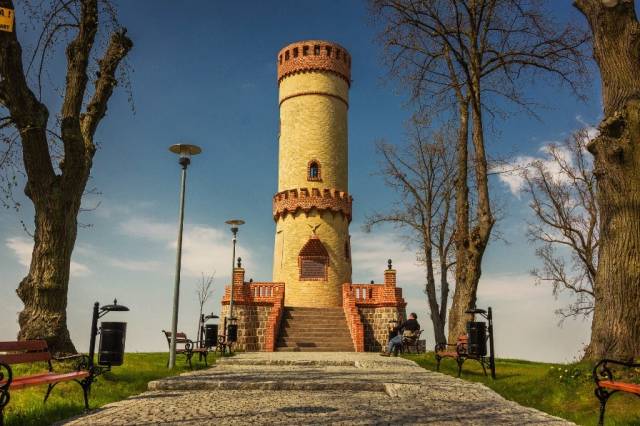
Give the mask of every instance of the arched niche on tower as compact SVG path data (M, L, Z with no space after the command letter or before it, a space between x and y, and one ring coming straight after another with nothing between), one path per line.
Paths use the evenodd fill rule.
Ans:
M302 248L299 253L298 259L299 273L299 279L302 281L328 281L329 254L317 235L313 235Z

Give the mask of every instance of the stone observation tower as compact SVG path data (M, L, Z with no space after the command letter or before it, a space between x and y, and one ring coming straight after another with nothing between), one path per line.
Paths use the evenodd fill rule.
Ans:
M353 283L349 227L352 217L352 198L348 191L348 114L351 67L351 55L337 43L318 40L308 40L290 44L279 51L276 57L278 74L280 123L279 138L278 191L273 198L273 217L276 224L273 263L273 281L245 280L245 271L240 262L234 270L231 285L226 287L221 303L221 334L225 340L234 334L223 327L231 320L231 330L238 325L235 347L250 351L378 351L386 344L389 322L404 318L406 304L396 283L396 273L391 260L379 259L384 282ZM229 315L231 299L234 303L233 315Z
M351 282L351 261L349 227L352 215L352 198L348 192L348 111L351 57L343 47L335 43L316 40L310 40L289 44L278 53L278 74L280 115L278 192L273 198L273 213L276 225L273 272L273 281L285 283L285 305L304 307L336 307L342 305L342 284Z

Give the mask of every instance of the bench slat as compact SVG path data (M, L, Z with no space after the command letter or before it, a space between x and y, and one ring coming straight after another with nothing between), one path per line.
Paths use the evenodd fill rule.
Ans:
M4 341L0 342L0 352L9 351L26 351L45 350L48 348L46 340L26 340L24 341Z
M0 354L0 362L7 364L12 364L27 363L41 361L48 361L52 358L50 354L47 350L42 352L32 352L18 353Z
M624 382L612 381L601 381L597 383L599 387L600 387L622 391L635 394L640 395L640 384L628 383Z
M74 372L60 374L56 373L50 373L14 378L10 386L10 389L19 389L39 385L75 380L90 376L88 371L76 371ZM5 382L0 382L1 384Z

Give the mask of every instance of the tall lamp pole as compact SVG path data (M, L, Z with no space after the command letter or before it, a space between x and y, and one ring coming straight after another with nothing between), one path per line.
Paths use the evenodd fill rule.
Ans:
M171 340L168 369L172 369L175 365L176 349L176 339L178 318L179 300L181 263L184 210L186 179L186 174L187 168L190 163L191 156L201 153L201 148L195 145L185 144L174 144L168 149L179 156L179 163L182 169L181 176L180 198L179 219L179 226L177 242L177 249L175 279L173 301L173 308L171 333Z
M233 235L232 242L233 242L232 259L231 282L231 286L229 308L229 312L228 317L230 321L233 317L233 299L234 277L236 249L237 235L239 227L245 223L243 220L237 219L233 219L225 222L227 224L231 226L231 231Z

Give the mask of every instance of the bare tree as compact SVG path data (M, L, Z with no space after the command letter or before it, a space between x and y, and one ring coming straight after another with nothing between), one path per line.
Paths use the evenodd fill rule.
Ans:
M23 59L22 47L15 31L0 31L0 111L7 112L2 122L3 129L14 133L12 151L19 150L26 179L24 192L33 203L35 214L34 246L28 275L20 282L17 292L24 304L24 309L19 316L19 339L46 339L54 352L76 352L66 325L66 310L71 256L77 235L77 215L90 173L95 152L94 133L107 112L107 104L117 83L116 72L133 45L125 30L105 25L101 19L107 15L108 22L114 11L108 3L95 0L51 0L32 5L28 1L20 4L29 9L43 11L43 28L32 56ZM60 111L52 126L49 108L44 104L42 91L45 59L55 46L66 45L67 70ZM109 30L108 42L96 65L92 65L94 46L99 29ZM0 0L0 7L14 9L12 0ZM93 80L94 89L92 94L88 93L87 84ZM94 70L96 77L90 77L87 70Z
M495 222L489 194L487 157L485 145L485 114L498 112L496 101L506 101L530 111L532 104L522 93L526 77L541 83L546 76L567 84L576 91L585 72L582 48L587 36L571 25L561 26L555 23L540 1L522 0L371 0L374 15L383 25L381 36L392 73L412 89L412 99L427 109L427 113L452 112L458 120L456 199L456 255L455 290L449 317L449 341L454 342L460 334L465 333L465 323L471 317L464 312L475 306L477 289L481 273L482 259ZM469 146L469 123L471 127L471 153ZM470 197L470 187L476 196ZM476 199L472 207L470 198ZM469 176L469 166L474 174ZM475 218L470 217L473 208Z
M529 225L528 236L533 243L543 243L536 251L536 255L542 260L543 267L532 271L538 283L551 283L554 295L567 290L574 296L573 302L568 306L557 311L563 318L582 315L586 317L592 314L594 307L594 285L597 268L599 237L598 227L599 217L595 192L595 177L592 170L592 165L586 150L588 135L586 131L582 130L575 133L559 145L553 144L546 147L546 159L533 162L525 170L523 174L526 183L525 190L531 198L530 206L536 220Z
M600 135L589 143L588 149L594 156L594 172L597 182L597 201L601 219L600 226L600 247L595 285L595 306L590 343L585 356L590 359L615 358L630 360L640 355L640 72L640 24L636 14L634 0L575 0L574 4L588 20L593 37L593 53L600 70L604 111L604 117L599 126Z
M201 319L203 315L204 310L204 306L213 294L213 290L211 288L213 284L214 280L215 273L210 275L205 276L202 272L201 280L197 282L196 293L198 299L199 307L198 326L198 330L196 335L198 340L200 340L201 332Z
M400 202L389 212L375 214L367 219L365 230L370 231L371 227L385 222L406 230L409 241L418 247L418 260L424 265L426 275L425 292L430 310L436 343L446 343L445 327L449 293L449 272L454 263L453 258L453 203L455 170L453 166L455 157L454 144L450 142L454 137L449 129L443 129L425 138L420 127L416 126L410 143L400 151L395 146L380 142L376 148L383 159L380 173L385 177L386 184L397 191L401 196ZM435 280L439 278L439 292Z

